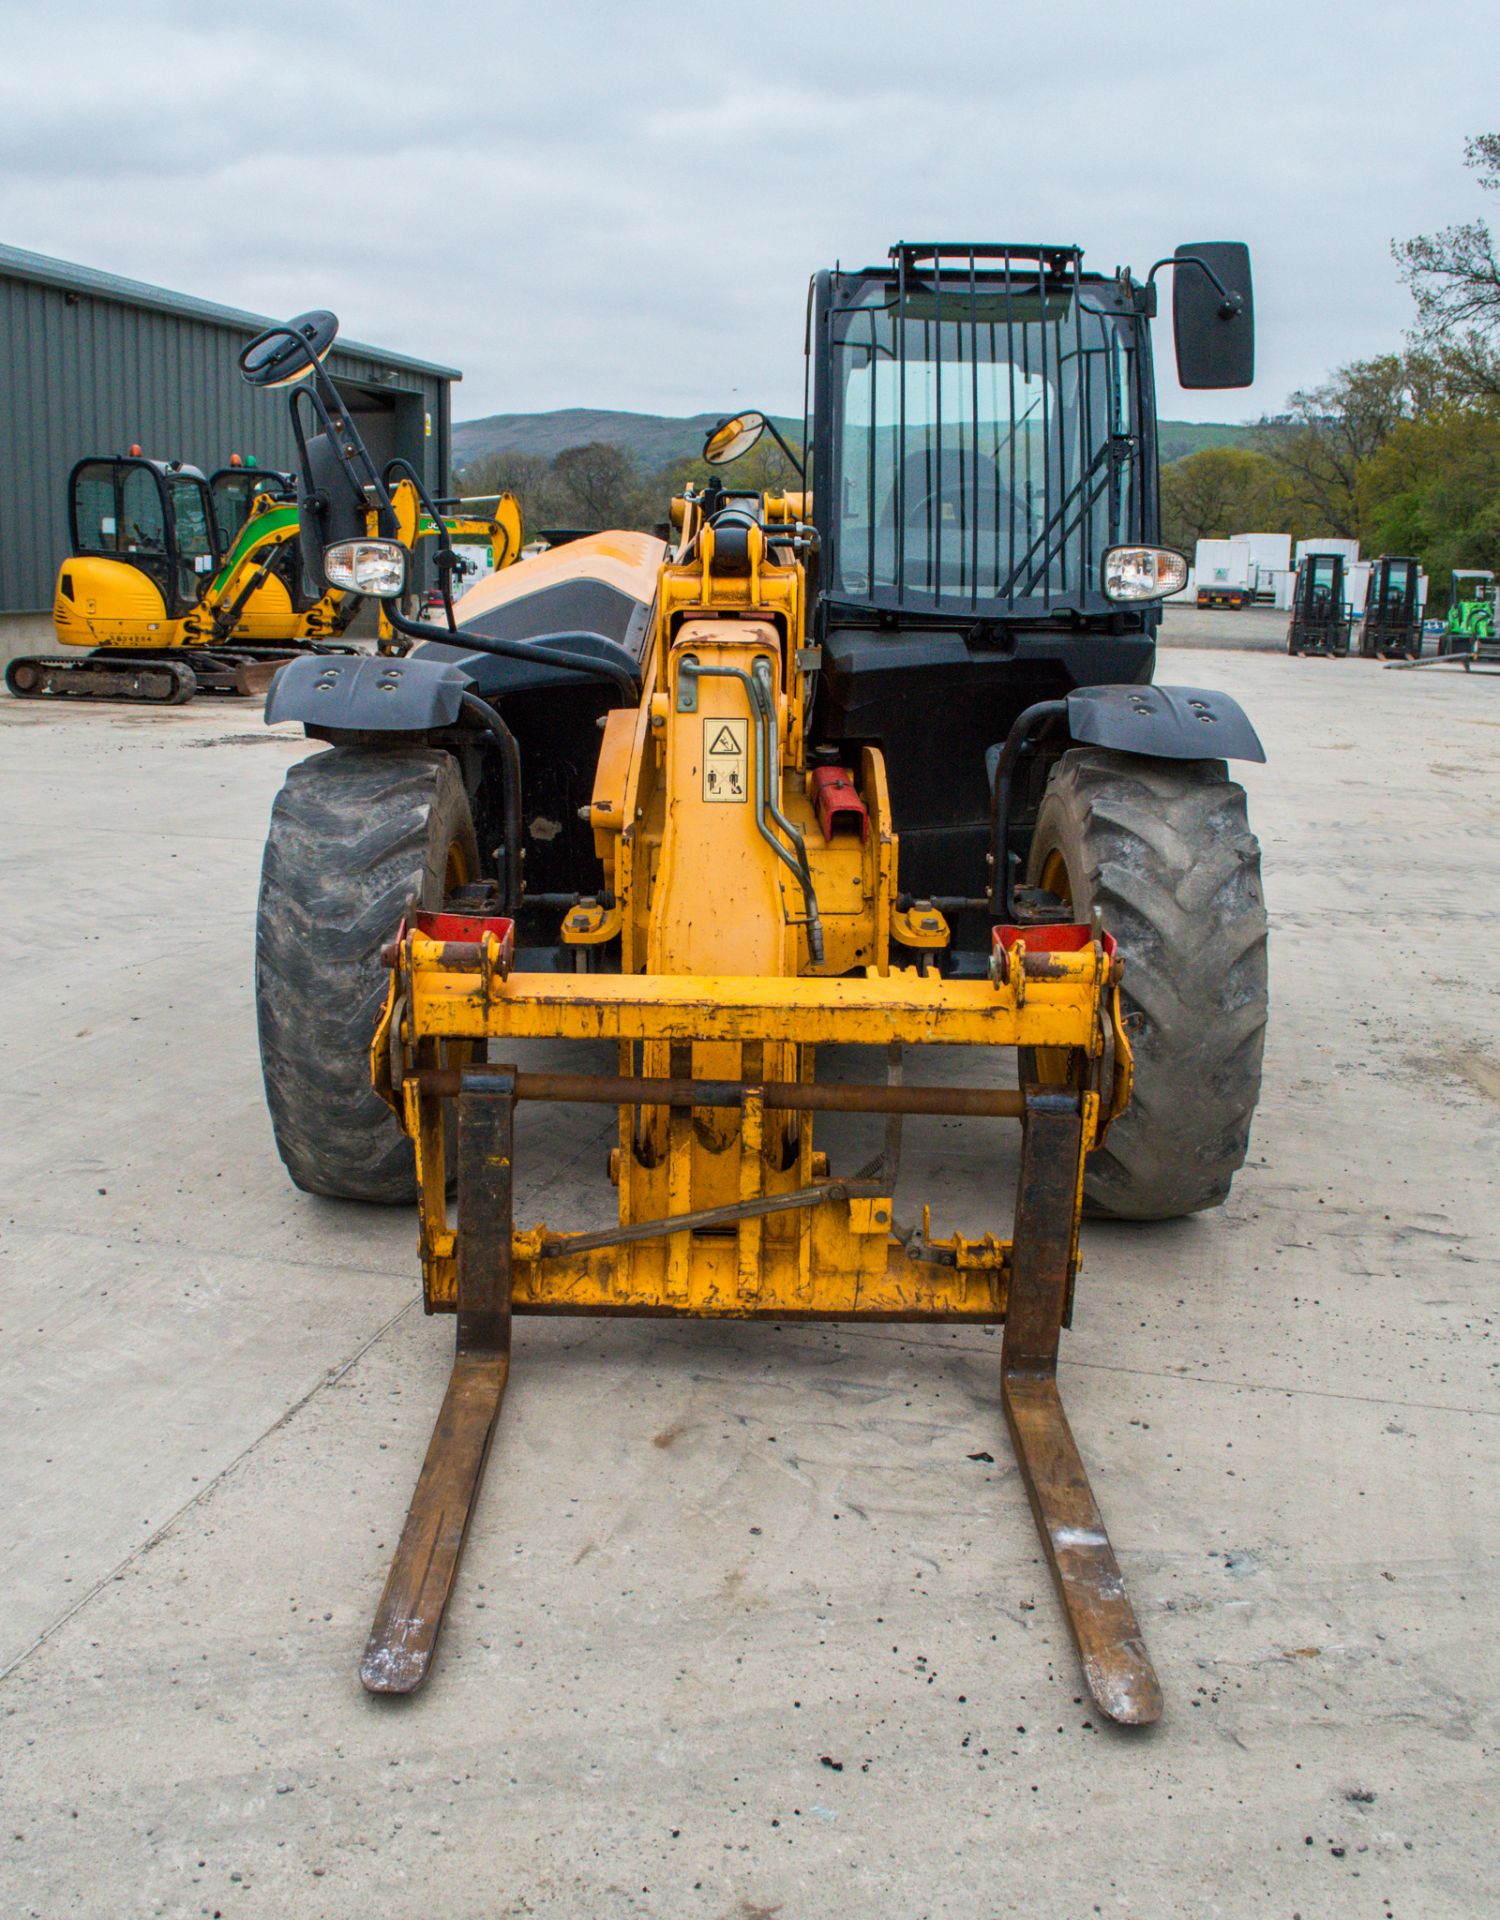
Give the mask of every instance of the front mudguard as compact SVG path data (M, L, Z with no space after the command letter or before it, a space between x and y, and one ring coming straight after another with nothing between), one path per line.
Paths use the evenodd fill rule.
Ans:
M1264 763L1266 753L1245 711L1233 697L1215 690L1154 685L1084 687L1065 696L1067 729L1073 743L1097 745L1116 751L1172 760L1235 759Z
M265 705L265 723L300 722L318 737L355 733L420 733L453 726L458 720L464 698L472 689L471 677L456 665L407 656L398 658L364 655L298 657L278 670L271 684Z

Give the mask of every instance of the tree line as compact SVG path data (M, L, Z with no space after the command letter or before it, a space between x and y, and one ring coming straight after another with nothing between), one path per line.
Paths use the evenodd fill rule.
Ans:
M1252 530L1356 538L1365 553L1417 556L1441 592L1453 566L1500 569L1500 259L1489 223L1474 220L1392 245L1398 268L1415 301L1415 325L1400 349L1341 367L1322 385L1292 394L1285 413L1259 422L1249 447L1204 449L1162 469L1163 539L1191 554L1196 539ZM1465 162L1487 191L1500 191L1500 133L1466 141Z
M476 459L457 477L457 490L470 498L510 490L520 501L528 537L551 530L594 531L612 528L660 531L673 498L690 482L701 485L716 471L698 457L677 461L656 472L644 472L625 449L609 443L598 442L561 451L552 458L516 452L503 452ZM734 489L778 492L801 484L795 470L769 436L729 469L718 469L719 477Z

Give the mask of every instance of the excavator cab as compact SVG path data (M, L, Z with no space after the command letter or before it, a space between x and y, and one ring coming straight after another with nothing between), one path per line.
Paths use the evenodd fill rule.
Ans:
M75 561L102 560L137 570L154 586L159 597L158 622L181 620L198 604L218 565L218 543L213 503L207 480L199 470L179 462L164 462L128 455L86 458L75 465L68 481L70 551ZM77 569L64 569L64 579L76 588ZM69 587L60 582L60 592L66 595Z
M209 481L222 554L230 551L260 500L265 499L288 505L296 498L291 475L278 471L233 463L214 472Z

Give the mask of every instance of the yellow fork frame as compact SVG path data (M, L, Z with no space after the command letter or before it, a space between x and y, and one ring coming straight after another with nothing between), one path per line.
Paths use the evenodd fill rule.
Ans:
M944 1044L1047 1050L1070 1060L1087 1153L1124 1099L1128 1045L1118 1021L1115 964L1096 943L1075 953L1011 954L1003 978L948 981L911 972L828 979L539 974L504 977L498 954L409 932L397 945L389 1000L374 1045L376 1084L390 1096L417 1148L424 1294L428 1311L452 1311L457 1304L456 1231L448 1225L444 1101L459 1092L458 1060L483 1040L493 1056L513 1039L602 1039L620 1043L623 1063L638 1042L665 1041L687 1056L694 1042L795 1046L807 1072L821 1043ZM890 1192L867 1180L856 1190L822 1175L808 1125L799 1130L794 1164L769 1175L763 1147L767 1110L817 1104L819 1094L740 1083L713 1103L739 1107L739 1218L634 1238L556 1234L541 1225L513 1234L514 1311L994 1320L1004 1317L1012 1244L989 1233L978 1239L898 1236ZM668 1104L666 1191L678 1197L669 1217L687 1215L693 1110L702 1100ZM936 1101L897 1110L1021 1113L1018 1093L985 1105L955 1090L952 1106ZM622 1099L617 1170L628 1165L641 1100ZM640 1234L645 1223L630 1219L628 1178L620 1176L622 1227ZM524 1076L542 1097L558 1097L557 1076ZM1079 1196L1073 1207L1068 1267L1075 1272ZM1107 1054L1116 1064L1110 1086L1098 1085ZM590 1098L575 1084L560 1097Z
M1070 1318L1085 1156L1129 1095L1130 1055L1118 1008L1118 963L1100 942L1028 955L1019 939L998 948L991 979L949 981L912 972L841 978L507 975L508 946L493 932L451 941L413 930L392 945L392 989L373 1045L374 1078L416 1141L426 1306L457 1313L455 1365L365 1651L361 1678L371 1692L413 1692L429 1671L507 1382L514 1311L1004 1321L999 1399L1086 1680L1102 1711L1128 1725L1158 1718L1161 1692L1056 1389L1059 1332ZM895 1229L889 1154L881 1178L831 1181L803 1126L792 1165L767 1152L767 1115L818 1109L1013 1113L1023 1126L1013 1238L930 1239ZM592 1235L514 1230L514 1107L526 1097L620 1102L621 1223ZM1049 1077L1020 1091L913 1087L830 1089L811 1080L813 1049L827 1042L1035 1048ZM613 1040L622 1047L619 1076L532 1074L470 1064L473 1045L539 1037ZM727 1106L738 1107L739 1201L695 1211L690 1204L694 1128ZM637 1150L636 1111L666 1110L668 1216L632 1221L625 1157ZM757 1065L767 1044L803 1064L798 1082L711 1082L691 1074L694 1043ZM444 1107L457 1098L458 1214L448 1227ZM665 1043L673 1078L637 1078L628 1071L637 1044Z

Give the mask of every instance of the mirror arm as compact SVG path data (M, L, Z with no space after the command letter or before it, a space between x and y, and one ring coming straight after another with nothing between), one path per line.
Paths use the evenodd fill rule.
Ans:
M1195 266L1201 270L1222 298L1218 317L1228 320L1237 317L1243 310L1243 295L1228 289L1215 271L1199 255L1166 256L1152 265L1144 283L1147 289L1154 289L1155 275L1164 267Z
M400 455L387 462L382 478L388 493L391 488L392 475L407 478L417 497L420 511L425 511L432 522L438 546L437 567L449 633L457 633L452 586L452 575L456 562L451 534L442 514L413 463Z
M804 463L794 452L769 415L762 414L766 428L776 443L795 470L805 489L806 485L806 471Z

